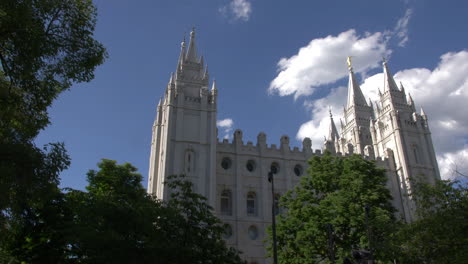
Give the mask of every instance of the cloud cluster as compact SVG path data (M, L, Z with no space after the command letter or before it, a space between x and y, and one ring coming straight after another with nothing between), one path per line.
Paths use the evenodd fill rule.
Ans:
M233 121L231 118L225 118L227 119L219 120L217 122L217 127L223 132L224 136L223 138L229 138L231 135L232 130L234 122Z
M398 40L398 46L403 47L405 46L409 39L408 34L408 27L410 19L413 13L413 9L407 9L403 17L399 19L397 23L393 32L395 36Z
M439 64L435 69L419 68L406 69L395 73L394 77L396 81L403 84L407 93L411 94L418 108L422 106L429 119L429 123L442 177L449 177L454 176L454 168L457 167L460 172L468 172L468 154L468 120L465 115L468 111L468 76L468 51L448 52L441 56ZM336 117L335 121L339 127L338 119L342 113L341 106L346 103L346 87L340 87L335 89L326 97L310 102L306 105L312 113L312 120L303 124L297 134L297 138L312 137L315 148L320 147L323 141L323 136L327 134L329 124L328 107L332 105L332 110ZM379 73L365 79L361 86L363 93L372 100L377 100L378 88L383 86L383 74Z
M289 58L282 58L278 63L279 72L276 78L270 83L269 92L278 94L281 96L294 95L295 98L305 95L311 95L316 89L322 85L331 84L346 76L348 72L345 61L347 56L353 56L353 67L356 72L364 72L377 67L382 57L390 55L391 51L389 50L383 33L377 32L372 34L368 33L361 35L357 34L355 30L351 29L336 36L329 36L312 40L307 46L300 48L297 54Z
M234 20L248 21L252 12L252 7L251 3L247 0L232 0L230 3L220 8L219 7L219 12L224 15L230 17Z

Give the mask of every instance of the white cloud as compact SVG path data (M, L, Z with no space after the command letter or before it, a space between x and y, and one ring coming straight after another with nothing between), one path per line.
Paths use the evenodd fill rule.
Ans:
M397 46L403 47L405 46L409 39L408 34L408 25L413 12L413 10L411 9L407 9L403 17L399 19L397 23L393 32L396 37L399 41Z
M324 138L328 133L330 124L329 109L331 109L335 123L338 129L340 128L340 119L343 115L341 110L346 101L347 95L347 87L340 87L332 89L331 93L326 97L318 100L305 102L305 107L311 111L313 119L301 125L297 133L296 138L301 140L306 137L311 138L313 147L315 149L319 149L323 146Z
M281 96L285 96L294 94L295 98L304 95L311 95L319 86L333 83L347 75L348 73L345 61L347 56L353 56L353 67L356 72L364 72L379 66L379 62L383 56L388 56L392 52L388 48L383 34L379 32L371 34L367 33L362 36L358 35L355 30L351 29L336 36L329 36L312 40L307 46L300 48L297 54L289 58L282 58L278 63L279 72L276 78L270 83L269 92L277 93Z
M217 121L217 127L222 130L224 134L224 138L229 138L232 131L233 125L234 123L232 119L228 118L225 119Z
M252 7L251 3L247 0L232 0L229 4L222 7L219 10L220 13L227 16L231 16L234 20L237 20L248 21L252 12Z
M397 82L401 81L405 88L406 92L411 94L417 107L423 106L425 112L428 116L429 123L441 173L444 178L451 177L455 164L467 172L468 156L468 119L466 115L468 111L468 58L468 51L448 52L441 56L439 64L435 69L417 68L408 69L397 72L394 76ZM301 126L296 137L300 139L307 136L315 138L320 145L314 144L314 148L320 148L324 137L328 133L329 119L327 112L329 104L338 117L341 113L339 108L346 100L346 89L339 88L334 90L327 96L308 104L313 106L312 111L313 119ZM367 78L361 86L364 94L374 100L378 100L378 87L383 88L383 74L380 73ZM336 117L335 121L339 128L339 122Z

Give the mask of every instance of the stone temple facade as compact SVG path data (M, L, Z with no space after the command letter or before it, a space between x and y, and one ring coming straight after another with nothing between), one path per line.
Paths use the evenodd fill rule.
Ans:
M344 119L339 133L331 114L329 133L321 150L312 150L309 137L303 140L301 149L295 147L291 149L288 136L281 137L279 146L267 143L266 134L259 132L256 143L244 142L241 130L235 130L232 143L226 139L218 140L216 127L218 90L214 80L209 90L209 74L203 58L198 56L194 31L191 31L188 49L182 41L176 72L171 75L166 90L157 107L156 119L152 128L152 137L149 172L148 192L162 199L168 199L170 190L163 183L168 175L185 174L194 185L195 191L205 196L219 218L229 225L225 238L227 243L243 252L243 257L250 263L270 263L265 257L266 227L271 224L272 209L281 214L281 208L271 206L273 201L277 202L280 196L297 184L307 168L307 160L314 155L320 155L325 148L337 155L359 154L376 161L378 165L386 169L388 187L393 197L393 204L401 217L407 221L414 219L414 204L407 194L411 192L411 178L420 177L431 183L440 178L439 172L428 123L428 118L423 111L417 114L412 97L406 95L403 85L397 86L385 61L383 65L384 78L379 102L367 103L349 63L349 80L347 105L344 109ZM268 172L276 170L274 196L267 178Z

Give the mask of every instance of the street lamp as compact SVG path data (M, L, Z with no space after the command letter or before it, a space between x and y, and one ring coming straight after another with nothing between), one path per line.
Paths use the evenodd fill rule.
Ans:
M268 174L268 180L271 184L272 190L272 224L273 244L273 263L276 264L278 263L277 258L277 251L276 232L275 212L276 205L275 207L275 202L274 183L274 179L273 174L276 173L276 170L271 169L271 170Z

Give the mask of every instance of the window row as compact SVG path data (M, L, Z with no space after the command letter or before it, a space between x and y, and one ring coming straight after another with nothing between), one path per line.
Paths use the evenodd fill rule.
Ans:
M229 170L232 166L232 160L228 157L224 157L221 162L221 167L225 170ZM256 162L253 160L248 160L246 163L246 167L247 171L252 172L256 170ZM294 174L297 176L301 176L303 173L303 168L300 164L296 164L294 168L293 169ZM275 174L276 174L280 171L280 167L278 163L277 162L273 162L270 167L270 171Z
M222 215L226 215L231 216L233 211L232 192L226 189L222 191L220 199L220 211ZM249 192L246 197L246 214L249 216L258 216L258 205L257 196L255 192ZM274 199L274 205L275 215L279 214L280 212L279 204L280 194L275 194Z
M254 225L251 225L247 230L248 237L252 240L256 240L258 238L259 234L258 228ZM226 223L223 235L224 240L225 239L229 239L231 236L232 238L233 231L231 225L227 224Z

